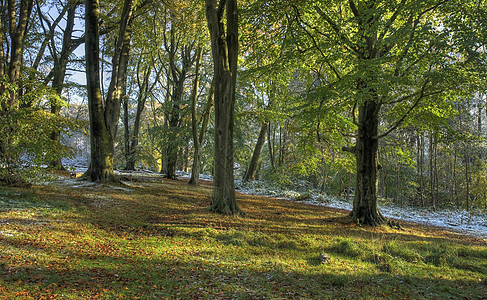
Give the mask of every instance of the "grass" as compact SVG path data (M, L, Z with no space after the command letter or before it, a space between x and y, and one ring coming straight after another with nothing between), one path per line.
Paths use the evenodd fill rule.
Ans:
M331 298L356 299L392 298L401 299L481 299L487 297L487 248L484 241L441 230L408 223L404 224L405 230L395 230L388 227L357 227L347 217L345 211L270 198L238 195L239 206L246 212L246 217L225 217L208 212L211 188L208 184L198 188L187 186L184 181L159 180L151 183L136 183L130 188L102 186L36 186L29 189L0 188L0 299L174 299L327 299ZM331 260L330 264L320 264L319 253L327 253Z

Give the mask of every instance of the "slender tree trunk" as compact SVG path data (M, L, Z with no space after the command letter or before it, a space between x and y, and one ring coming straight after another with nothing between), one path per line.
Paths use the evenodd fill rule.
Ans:
M236 0L205 0L206 8L206 14L210 36L214 64L215 96L215 142L214 165L214 184L212 200L210 210L223 214L232 215L242 213L236 202L234 184L234 156L233 139L235 95L237 69L238 47L238 13ZM224 6L226 11L226 23L223 18L223 10Z
M130 134L130 130L128 116L128 100L125 96L124 107L125 115L124 119L125 135L125 151L126 163L125 170L135 170L136 157L137 155L139 140L140 122L144 110L149 91L154 87L149 88L149 83L150 77L152 73L152 66L149 66L146 72L145 70L143 80L141 85L139 81L139 93L137 101L137 108L133 128L132 134ZM140 70L138 66L138 73Z
M65 5L69 6L67 12L66 26L63 35L63 42L60 57L54 59L53 81L52 86L55 90L57 94L61 97L64 86L64 80L65 78L67 65L69 61L69 57L73 51L72 44L72 36L76 10L78 3L74 2L71 2ZM64 170L61 158L58 158L50 163L51 167L57 169ZM56 130L51 133L51 140L55 143L60 143L60 130ZM51 103L51 113L52 113L58 116L61 110L61 106L57 103Z
M133 15L133 0L124 0L124 4L121 19L119 32L115 47L115 51L112 60L112 76L108 90L105 108L105 113L106 125L113 139L116 135L118 122L119 122L121 105L122 100L126 93L127 70L130 52Z
M197 94L199 89L200 73L200 66L202 55L202 48L201 46L197 48L196 65L196 71L192 94L191 95L192 105L191 103L192 125L192 130L194 149L192 166L191 173L191 177L188 183L195 186L199 186L199 177L201 165L201 149L207 129L211 108L213 104L214 90L214 84L212 80L205 112L202 116L202 125L198 134L197 109Z
M124 151L126 163L125 170L135 170L135 160L133 165L129 162L131 161L130 156L131 149L130 146L130 134L129 113L129 104L128 97L125 97L122 102L123 106L123 110L124 114L123 113L124 135Z
M459 199L458 194L458 190L456 176L457 155L457 151L455 145L454 146L454 154L453 169L452 173L453 173L452 177L453 193L454 196L457 209L461 208L460 207Z
M187 78L187 74L190 68L193 64L197 56L191 57L192 50L194 50L192 45L187 45L181 48L181 67L179 67L175 61L175 57L178 43L175 39L174 32L174 26L171 29L171 45L168 47L171 76L171 80L173 83L173 88L171 96L172 108L169 114L169 121L168 140L166 148L167 164L167 168L166 177L172 179L176 178L176 170L178 158L178 153L180 146L179 136L182 116L181 107L184 89L184 83Z
M267 137L267 141L269 154L269 158L271 166L271 168L274 172L275 169L275 165L274 150L273 144L274 139L271 139L271 122L268 123Z
M466 191L466 210L469 211L470 207L470 184L469 165L470 157L468 153L467 147L465 145L465 154L464 152L465 158L465 171Z
M244 176L243 181L249 181L254 180L261 151L265 142L266 135L268 126L268 122L266 122L262 124L257 142L254 149L248 168Z
M345 199L349 200L348 199L348 195L345 190L346 188L343 184L343 174L341 170L338 174L338 179L340 182L340 187L338 191L338 197L342 197L345 196Z
M431 131L429 138L429 165L430 185L430 189L429 194L430 192L430 198L431 204L434 208L435 201L434 200L434 171L433 167L434 155L433 150L434 152L433 141L433 134Z
M437 161L438 157L438 145L436 137L434 140L434 175L435 181L434 179L435 185L435 198L434 196L435 201L433 207L436 209L437 206L439 206L439 186L438 167Z

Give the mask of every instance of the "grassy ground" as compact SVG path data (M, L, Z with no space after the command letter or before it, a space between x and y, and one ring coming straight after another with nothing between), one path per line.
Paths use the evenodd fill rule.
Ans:
M350 222L345 211L262 197L239 195L239 206L247 213L246 217L223 217L206 211L210 201L211 187L207 185L197 188L187 186L183 181L158 180L149 183L137 182L128 188L100 186L83 187L67 186L36 186L29 189L0 188L0 299L117 299L277 299L380 298L409 299L481 299L487 297L487 248L484 241L414 224L403 224L404 229L358 227ZM331 259L330 264L320 264L319 253L326 253Z

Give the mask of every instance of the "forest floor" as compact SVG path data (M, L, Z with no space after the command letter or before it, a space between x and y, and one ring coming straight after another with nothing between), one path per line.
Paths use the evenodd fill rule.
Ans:
M68 172L63 180L29 188L0 188L0 299L178 299L325 299L332 298L355 299L393 298L404 299L487 299L487 245L484 239L467 236L441 228L410 222L401 222L403 230L387 227L357 227L347 215L346 210L259 196L238 194L238 203L247 216L241 217L222 216L209 212L211 185L207 182L200 187L187 186L186 180L168 180L157 177L132 175L124 176L125 184L118 186L98 185L68 178Z

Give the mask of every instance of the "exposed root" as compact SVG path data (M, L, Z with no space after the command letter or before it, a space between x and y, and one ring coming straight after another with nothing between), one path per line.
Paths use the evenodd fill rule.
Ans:
M390 219L387 221L387 225L394 229L403 230L404 230L404 229L399 222L391 219Z

